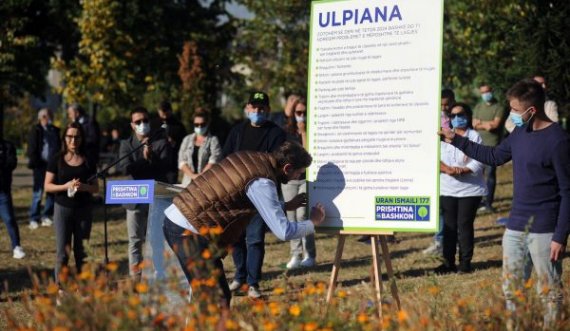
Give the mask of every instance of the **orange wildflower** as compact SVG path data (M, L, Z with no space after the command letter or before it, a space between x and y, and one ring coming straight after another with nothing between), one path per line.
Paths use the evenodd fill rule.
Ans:
M400 310L398 313L398 321L401 323L407 321L409 317L406 311L404 310Z
M140 283L136 284L135 288L138 293L147 293L149 289L148 285L145 283Z
M299 316L301 311L300 307L299 306L295 304L289 308L289 313L294 316Z
M367 323L369 321L369 317L365 314L364 313L360 313L357 317L357 321L362 324Z
M202 226L199 230L199 234L203 236L204 236L208 235L209 231L209 228L205 226Z
M210 259L212 256L211 252L209 251L211 250L205 249L202 253L202 255L201 253L202 258L206 259Z
M313 322L308 322L310 323L306 323L303 327L303 331L313 331L317 329L318 325L317 323Z
M284 293L286 291L283 288L279 287L278 287L274 289L273 292L276 295L280 295Z

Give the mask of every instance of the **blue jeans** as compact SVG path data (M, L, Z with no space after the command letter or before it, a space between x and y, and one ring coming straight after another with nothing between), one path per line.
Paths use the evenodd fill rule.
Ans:
M506 300L506 306L508 310L515 311L516 307L516 302L513 294L517 289L522 287L530 277L534 265L537 276L536 289L542 300L545 307L545 314L544 318L545 326L549 325L556 320L560 311L562 302L562 285L561 281L562 267L561 259L555 262L550 260L550 247L552 240L553 233L528 233L506 229L503 238L503 290ZM545 287L549 290L544 291Z
M240 237L239 241L234 244L232 256L236 269L234 280L243 283L247 280L248 285L257 287L261 279L261 271L264 258L265 248L264 250L265 228L265 224L262 218L259 214L256 214L247 226L245 234Z
M163 223L163 230L166 241L177 257L188 281L191 285L193 279L204 280L213 276L217 278L218 286L223 300L222 305L229 307L231 295L221 260L222 256L215 255L220 250L215 248L210 248L210 242L205 238L199 235L191 233L187 230L175 224L166 217ZM208 248L214 255L211 259L206 260L202 257L202 253ZM201 289L208 291L212 287L203 286ZM193 294L198 289L193 288Z
M6 225L8 233L10 238L13 250L16 246L20 246L20 242L19 229L15 219L13 207L12 197L10 192L6 193L0 191L0 217Z
M46 196L45 207L44 205L43 211L40 212L41 208L41 202L44 191L44 184L46 169L45 167L33 168L33 189L32 202L29 213L30 213L30 220L38 222L43 217L52 216L54 211L54 198L53 194L47 193Z

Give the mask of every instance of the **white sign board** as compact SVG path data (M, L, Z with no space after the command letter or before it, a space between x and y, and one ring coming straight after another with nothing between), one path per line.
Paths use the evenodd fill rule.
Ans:
M308 149L315 159L307 174L310 203L323 202L326 207L327 217L324 227L339 230L370 233L388 231L432 232L437 230L439 214L439 145L441 68L443 21L443 0L348 0L312 2L311 20L308 106Z

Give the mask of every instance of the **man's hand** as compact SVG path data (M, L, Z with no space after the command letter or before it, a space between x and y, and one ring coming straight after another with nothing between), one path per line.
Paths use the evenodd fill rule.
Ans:
M442 139L444 141L447 143L451 143L454 137L455 137L455 133L453 131L449 130L440 130L442 131L438 131L438 134Z
M321 203L317 203L314 207L312 207L310 215L310 219L313 223L315 227L323 223L325 219L325 211L324 207Z
M149 160L151 158L152 152L152 146L149 144L145 143L145 146L143 148L143 157L145 160Z
M551 261L558 261L558 259L562 257L562 255L564 252L566 247L558 242L553 241L551 242L550 257Z
M298 208L306 205L307 201L307 197L306 193L301 193L299 194L289 201L285 203L285 210L288 211L294 211Z

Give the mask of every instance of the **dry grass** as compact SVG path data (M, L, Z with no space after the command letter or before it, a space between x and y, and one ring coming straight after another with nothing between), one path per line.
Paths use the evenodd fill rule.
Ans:
M436 276L431 271L441 262L420 253L431 241L431 235L421 234L397 234L398 243L390 245L393 264L396 272L404 314L387 315L389 320L382 321L385 328L424 329L465 329L471 325L493 329L501 329L505 322L499 318L497 323L492 322L495 314L504 314L500 287L501 269L501 239L503 228L495 224L497 217L507 215L510 207L512 194L511 167L506 165L498 170L499 181L496 197L497 214L480 216L476 220L476 244L473 265L476 271L471 274ZM27 254L24 260L12 260L8 236L4 226L0 231L0 278L8 283L8 291L1 294L0 311L10 307L11 315L17 320L26 321L34 318L25 301L20 299L33 287L30 272L45 277L52 276L55 259L55 241L53 228L42 228L32 231L27 228L27 211L30 201L30 188L24 188L13 191L23 244ZM261 287L270 302L285 304L280 309L286 311L297 304L301 307L310 306L305 299L296 295L305 293L306 289L327 282L330 276L337 240L334 235L317 234L318 267L286 273L285 265L289 257L289 243L278 242L273 235L268 234L267 239L263 281ZM368 328L363 316L372 319L373 292L369 282L371 259L371 246L357 242L357 236L347 238L340 273L338 290L342 298L335 307L337 314L325 316L334 330L336 325L335 318L347 319L347 328ZM116 278L126 278L127 240L123 208L112 206L109 210L110 259L118 264ZM103 261L103 234L102 209L98 207L89 250L90 261L97 262ZM233 301L234 318L241 323L251 322L251 310L256 307L244 296L236 296ZM307 298L316 308L305 308L316 314L322 314L325 295L320 289ZM258 321L259 329L271 329L271 322L264 317ZM230 280L233 273L233 262L227 257L224 261ZM0 313L0 330L7 327L6 315ZM276 319L276 327L286 329L289 322L280 322ZM569 285L570 277L566 271L563 282ZM305 328L313 325L306 321L298 328ZM563 267L568 270L570 262L565 258ZM570 326L566 315L565 322L560 329ZM317 320L326 318L322 316L312 316ZM283 316L267 312L268 316Z

